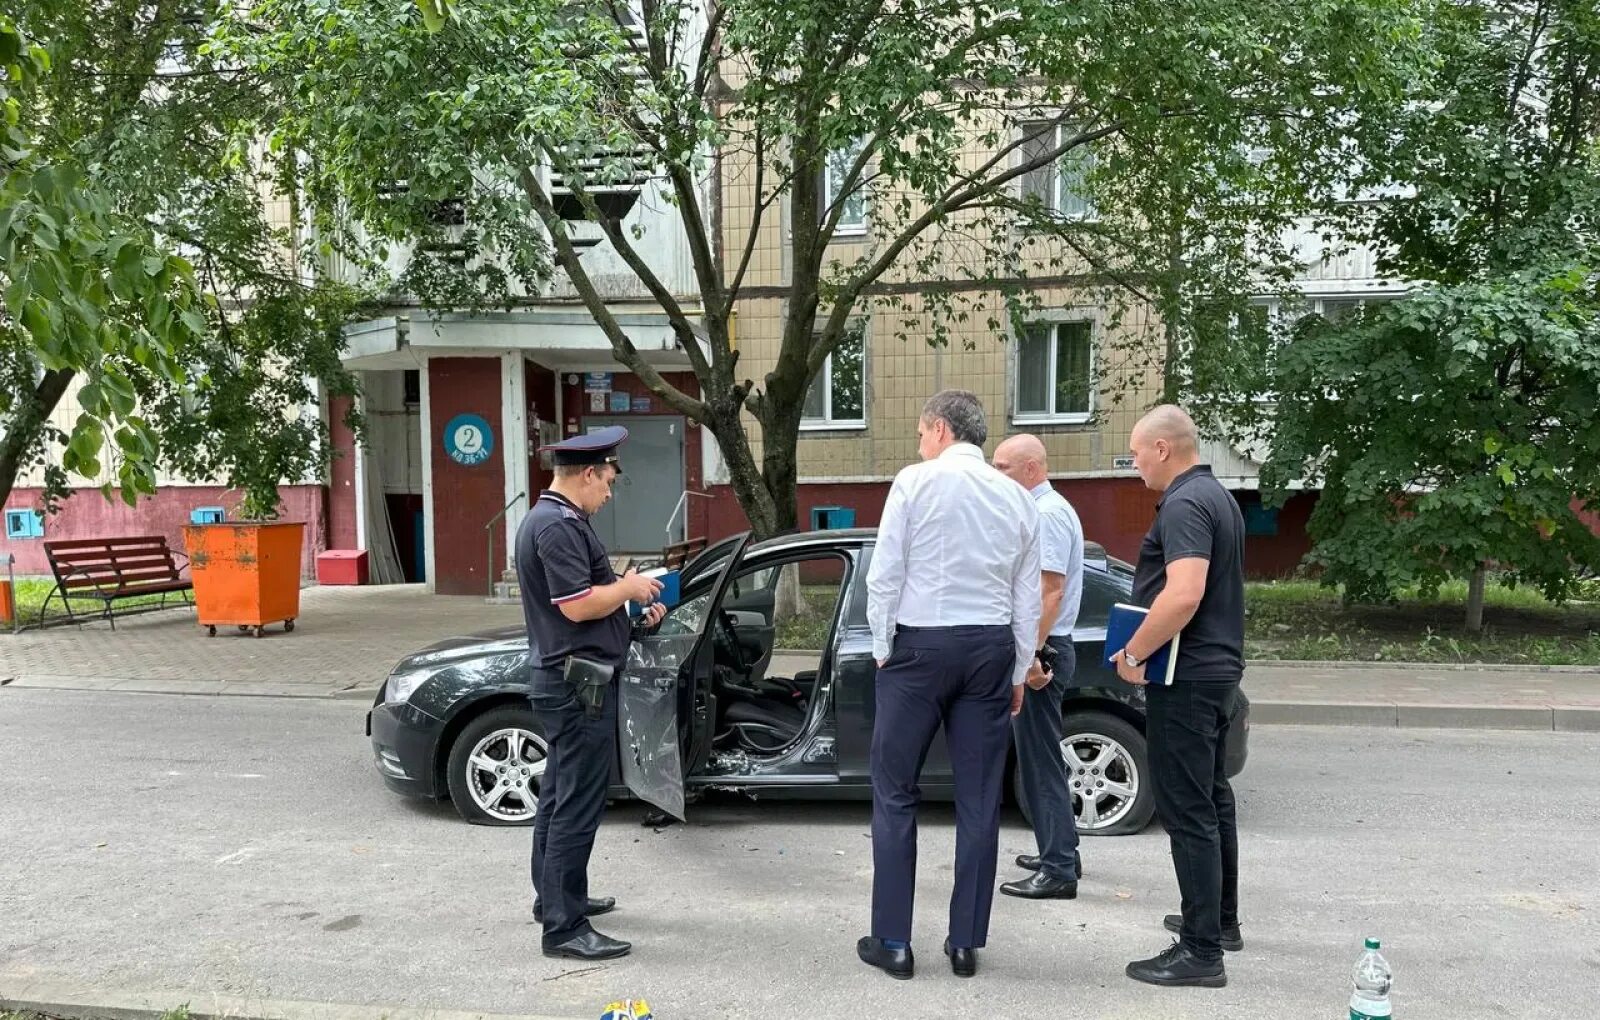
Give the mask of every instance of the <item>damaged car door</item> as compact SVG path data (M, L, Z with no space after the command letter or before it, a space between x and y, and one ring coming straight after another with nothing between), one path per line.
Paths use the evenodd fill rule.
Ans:
M618 683L618 747L621 779L634 795L680 820L685 820L683 734L679 715L683 691L693 692L700 675L711 670L711 608L719 603L750 539L747 533L737 541L713 578L693 578L681 602L670 610L655 632L632 641Z

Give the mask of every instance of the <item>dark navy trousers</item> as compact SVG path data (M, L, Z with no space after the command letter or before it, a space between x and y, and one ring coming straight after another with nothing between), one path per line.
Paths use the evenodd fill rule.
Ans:
M1059 655L1053 680L1042 689L1026 691L1021 712L1013 721L1019 782L1023 798L1029 810L1041 860L1040 870L1051 878L1076 882L1079 840L1062 750L1063 724L1062 708L1065 690L1075 674L1075 650L1070 638L1053 636L1047 640Z
M535 819L530 871L536 900L543 909L543 946L555 947L592 929L584 910L588 894L587 868L606 801L606 792L616 750L617 728L616 684L609 685L601 718L589 720L570 683L555 671L534 670L530 686L531 707L540 718L548 748Z
M931 742L942 724L945 731L953 775L957 825L954 886L951 898L948 934L952 947L979 948L986 944L997 864L1000 802L1010 733L1008 725L1016 644L1008 626L967 626L938 628L898 628L890 657L876 675L874 728L870 754L873 794L872 833L874 873L872 896L872 935L886 940L911 940L917 857L917 815L921 797L919 779Z

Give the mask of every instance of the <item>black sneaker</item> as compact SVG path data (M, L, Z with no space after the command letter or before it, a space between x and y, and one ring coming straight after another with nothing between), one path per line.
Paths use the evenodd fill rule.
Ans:
M1243 944L1240 926L1236 923L1232 925L1223 925L1221 929L1220 945L1223 950L1231 952L1237 952L1243 950ZM1182 923L1181 914L1169 914L1164 917L1164 927L1170 932L1181 935Z
M1164 986L1191 986L1219 988L1226 986L1227 979L1223 963L1220 959L1209 963L1200 960L1187 948L1175 941L1162 953L1150 959L1132 962L1125 969L1126 976L1142 982Z

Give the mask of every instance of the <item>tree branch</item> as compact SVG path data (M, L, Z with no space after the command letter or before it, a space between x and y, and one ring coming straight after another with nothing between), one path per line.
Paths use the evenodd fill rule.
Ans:
M519 172L519 180L530 203L546 225L559 262L588 309L611 343L614 356L675 410L701 423L706 421L706 406L704 402L688 396L666 381L655 368L647 363L622 328L582 266L580 258L549 196L533 171L525 167Z

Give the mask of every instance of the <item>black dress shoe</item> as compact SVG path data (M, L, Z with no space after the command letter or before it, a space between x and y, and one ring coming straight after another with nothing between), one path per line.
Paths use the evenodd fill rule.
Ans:
M557 958L569 958L589 961L610 959L627 955L631 950L631 943L610 938L593 929L555 946L542 946L543 956Z
M1155 958L1133 962L1127 965L1125 972L1129 977L1142 982L1164 986L1193 986L1219 988L1226 986L1227 979L1223 963L1220 959L1210 963L1202 961L1179 942L1175 942Z
M610 912L615 908L616 902L615 897L605 897L601 898L587 898L585 905L584 913L586 917L599 916ZM543 915L542 904L536 900L533 909L533 917L536 923L543 923Z
M872 966L877 967L896 979L910 979L914 972L914 957L910 948L889 948L884 945L882 939L871 936L865 936L858 940L858 955L862 961Z
M976 951L971 948L952 948L947 937L943 947L945 954L949 957L952 971L958 977L971 977L975 975L977 967L976 960Z
M1233 952L1240 951L1244 948L1239 924L1225 925L1221 927L1220 945L1223 950ZM1164 917L1164 926L1168 931L1181 935L1182 925L1182 914L1169 914Z
M1041 868L1042 858L1038 855L1020 855L1015 858L1015 864L1023 869L1036 872ZM1083 870L1080 852L1075 852L1075 869L1079 880L1083 878Z
M1036 872L1027 878L1019 881L1004 883L1000 888L1001 892L1007 895L1031 899L1076 899L1078 882L1058 879L1047 875L1042 872Z

